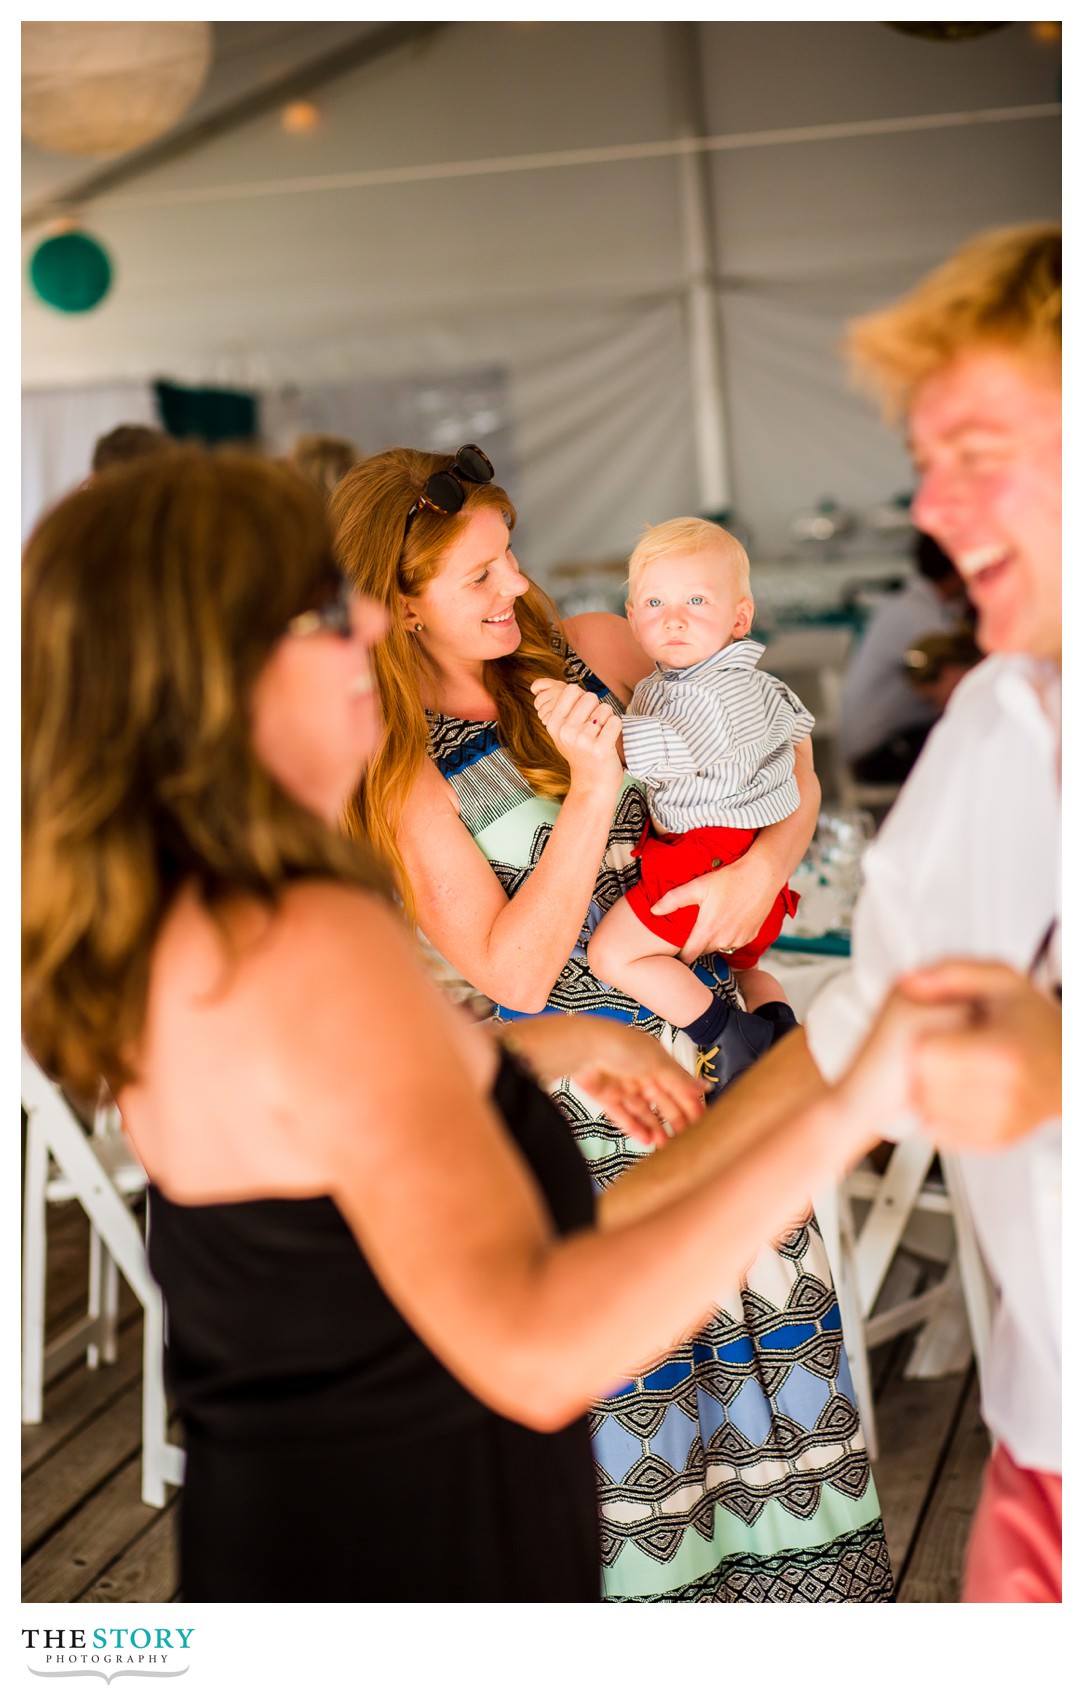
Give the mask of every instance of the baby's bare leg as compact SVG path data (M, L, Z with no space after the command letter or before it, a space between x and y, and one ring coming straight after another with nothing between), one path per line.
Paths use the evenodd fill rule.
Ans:
M678 958L678 948L659 938L639 920L624 897L610 909L594 931L586 952L592 972L601 980L624 991L674 1025L684 1027L698 1019L710 1007L713 997L705 985Z
M762 1004L773 1002L787 1002L787 996L781 984L775 976L758 966L733 972L746 1009L753 1012Z

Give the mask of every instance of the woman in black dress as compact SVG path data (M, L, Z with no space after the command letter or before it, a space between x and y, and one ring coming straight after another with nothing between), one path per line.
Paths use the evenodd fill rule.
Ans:
M24 1035L44 1068L79 1091L109 1082L150 1179L150 1255L170 1312L170 1364L188 1452L181 1525L181 1589L188 1600L586 1600L599 1596L595 1487L584 1410L618 1375L691 1328L763 1239L869 1143L868 1127L902 1096L904 1008L892 1014L841 1087L817 1089L779 1125L752 1082L638 1168L613 1226L594 1227L591 1187L567 1127L518 1062L443 1000L418 962L379 862L337 830L341 810L378 741L379 709L367 658L386 616L342 586L319 497L285 468L187 450L105 475L45 516L26 550L24 697ZM649 1037L614 1023L574 1017L517 1024L517 1049L543 1078L575 1073L626 1127L648 1138L688 1127L700 1107L695 1085ZM582 739L615 738L617 724L588 723Z

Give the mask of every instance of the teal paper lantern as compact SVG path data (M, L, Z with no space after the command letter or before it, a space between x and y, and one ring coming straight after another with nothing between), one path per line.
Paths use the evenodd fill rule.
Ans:
M67 231L44 240L32 255L29 271L31 284L37 294L46 304L64 313L81 313L96 307L108 292L112 281L112 266L106 249L94 238L80 231Z

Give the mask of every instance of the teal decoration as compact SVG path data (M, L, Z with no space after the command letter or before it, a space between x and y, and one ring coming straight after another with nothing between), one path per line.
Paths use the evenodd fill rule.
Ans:
M225 442L251 444L259 437L257 396L248 392L210 388L190 388L162 379L154 382L158 415L165 430L175 438L199 440L208 445Z
M41 300L58 311L71 314L86 312L97 306L109 291L112 281L112 264L104 246L93 237L79 231L69 231L45 239L36 249L30 261L29 273L31 285Z

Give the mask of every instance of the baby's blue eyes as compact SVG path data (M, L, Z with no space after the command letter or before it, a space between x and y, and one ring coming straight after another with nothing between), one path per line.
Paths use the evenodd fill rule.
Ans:
M689 598L689 600L692 605L702 605L705 599L701 596L695 595Z
M688 598L689 603L694 606L704 605L706 599L700 595L693 595ZM663 606L661 599L656 597L646 599L646 606L653 609Z

